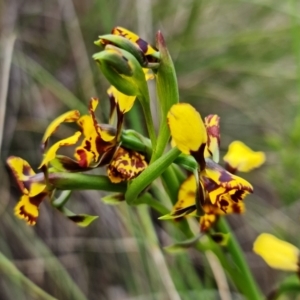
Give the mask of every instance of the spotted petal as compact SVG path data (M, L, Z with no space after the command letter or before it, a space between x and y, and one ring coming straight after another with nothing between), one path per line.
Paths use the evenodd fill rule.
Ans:
M11 169L20 189L22 193L30 196L33 197L45 190L46 186L45 184L33 181L32 176L36 174L31 167L28 162L18 157L12 156L7 159L7 163L10 168Z
M14 212L15 210L15 215L21 219L24 219L27 223L29 225L35 225L37 218L39 214L39 206L40 204L44 199L47 195L47 194L48 193L44 192L33 197L29 197L29 195L23 195L20 200L15 207Z
M124 148L120 147L117 151L108 167L108 176L113 183L118 183L122 181L127 181L132 179L138 176L148 165L143 155L137 152L132 150L128 150Z
M220 138L220 125L219 127L220 117L217 115L210 115L206 117L205 116L204 122L205 120L205 125L207 132L208 139L205 151L205 157L209 157L212 156L212 159L217 163L219 162L219 158Z

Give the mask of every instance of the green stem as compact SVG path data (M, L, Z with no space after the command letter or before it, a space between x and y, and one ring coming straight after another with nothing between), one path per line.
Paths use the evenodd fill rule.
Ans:
M140 193L146 188L157 178L165 171L180 154L180 150L174 147L167 153L154 162L140 174L137 178L133 180L126 192L125 196L126 202L130 205L134 204Z
M154 154L156 150L157 139L156 135L153 121L150 106L150 99L148 90L147 88L147 93L145 93L140 97L143 97L143 100L141 100L142 107L144 115L148 133L152 144L152 149Z
M20 289L25 289L28 297L29 295L31 299L52 300L57 300L57 299L53 297L36 285L31 281L16 268L12 262L10 262L0 251L0 271L1 273L6 275L15 285L19 286Z
M244 279L244 286L243 291L248 293L244 296L248 296L248 299L254 300L258 300L263 299L262 293L261 292L251 273L242 250L235 236L231 230L225 218L221 217L220 218L217 224L217 228L223 233L230 233L230 238L227 246L235 262L240 269L241 275Z
M120 183L116 184L112 183L107 176L100 175L96 175L73 173L50 173L49 176L49 181L55 188L63 190L100 190L116 192L125 192L126 188L126 183ZM35 176L35 181L43 181L43 175L44 174L40 173Z
M139 198L139 204L146 204L151 207L162 215L167 214L169 211L162 203L158 201L148 193L145 194Z
M162 174L162 176L164 187L169 196L173 205L174 204L178 201L177 200L179 188L179 182L176 174L174 171L173 165L170 165Z

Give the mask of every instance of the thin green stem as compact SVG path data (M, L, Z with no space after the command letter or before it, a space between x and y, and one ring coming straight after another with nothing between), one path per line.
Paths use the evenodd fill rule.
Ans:
M125 197L127 203L131 205L135 202L141 192L146 188L157 178L165 171L180 154L182 152L175 147L167 153L154 162L147 168L135 179L133 181L126 192Z
M100 190L116 192L125 192L126 188L126 183L121 183L115 184L111 182L107 176L99 175L82 174L74 173L50 173L49 176L49 181L55 188L63 190ZM43 174L39 173L33 178L37 181L43 181Z
M156 149L157 139L154 126L153 120L150 107L150 100L148 90L147 88L147 94L140 97L143 97L143 101L141 101L143 111L147 128L148 133L152 144L152 148L153 152L151 153L155 153Z
M217 224L217 228L223 233L230 233L230 238L227 246L228 248L244 279L244 292L247 292L247 296L252 300L258 300L263 299L262 294L257 284L254 279L247 263L245 257L241 248L235 236L231 230L225 218L221 217L220 218Z
M177 201L178 192L179 188L179 182L175 172L174 173L173 165L170 165L162 174L162 176L164 187L168 194L171 200L172 204L175 204Z

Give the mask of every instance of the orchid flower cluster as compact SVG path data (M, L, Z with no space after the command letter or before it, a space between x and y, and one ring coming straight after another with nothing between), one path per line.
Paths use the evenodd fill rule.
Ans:
M108 125L97 122L96 111L100 101L94 95L90 100L87 114L81 115L78 110L69 111L53 120L46 130L41 142L42 154L37 175L28 162L21 158L12 156L7 159L7 163L11 170L23 195L15 207L15 216L25 220L28 225L35 225L39 216L39 207L46 198L50 199L51 204L72 221L76 222L79 226L87 226L98 217L74 213L65 207L73 189L95 189L115 192L110 196L117 201L125 200L129 205L145 203L144 196L151 194L152 183L168 170L176 167L185 178L178 187L178 196L171 200L174 206L168 214L162 213L161 220L174 219L176 224L187 217L196 217L199 221L199 231L203 234L210 234L219 218L233 213L242 214L245 210L245 197L254 191L250 182L235 174L239 172L249 172L265 163L265 155L262 151L255 152L239 140L232 142L224 158L225 166L220 166L220 116L212 114L207 116L203 120L199 112L188 103L179 102L179 97L175 69L162 34L157 32L157 47L152 46L135 34L124 28L115 27L110 34L100 36L95 43L102 50L92 56L106 78L111 84L107 91L107 99L102 101L109 101L111 107ZM131 110L136 100L140 102L149 137L143 136L136 131L123 129L127 111ZM159 117L158 131L154 126L150 108L150 99L147 80L156 80ZM55 143L50 143L51 138L63 123L76 123L78 129L74 134ZM96 168L106 168L107 176L84 173ZM62 155L58 152L65 147L72 147L73 156ZM258 241L254 250L259 253L262 246ZM149 205L156 209L161 206L149 201Z

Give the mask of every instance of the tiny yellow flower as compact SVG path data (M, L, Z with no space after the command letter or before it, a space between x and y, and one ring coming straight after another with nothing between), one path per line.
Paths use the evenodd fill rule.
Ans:
M258 236L254 243L253 247L253 251L257 254L261 256L270 267L277 269L289 271L293 271L298 272L300 268L300 259L299 261L300 252L298 248L291 244L285 241L281 240L270 234L264 233Z
M227 169L233 172L237 171L244 172L248 172L252 170L261 166L266 160L264 152L259 151L255 152L243 143L240 141L233 141L229 146L227 154L223 158L227 165Z

